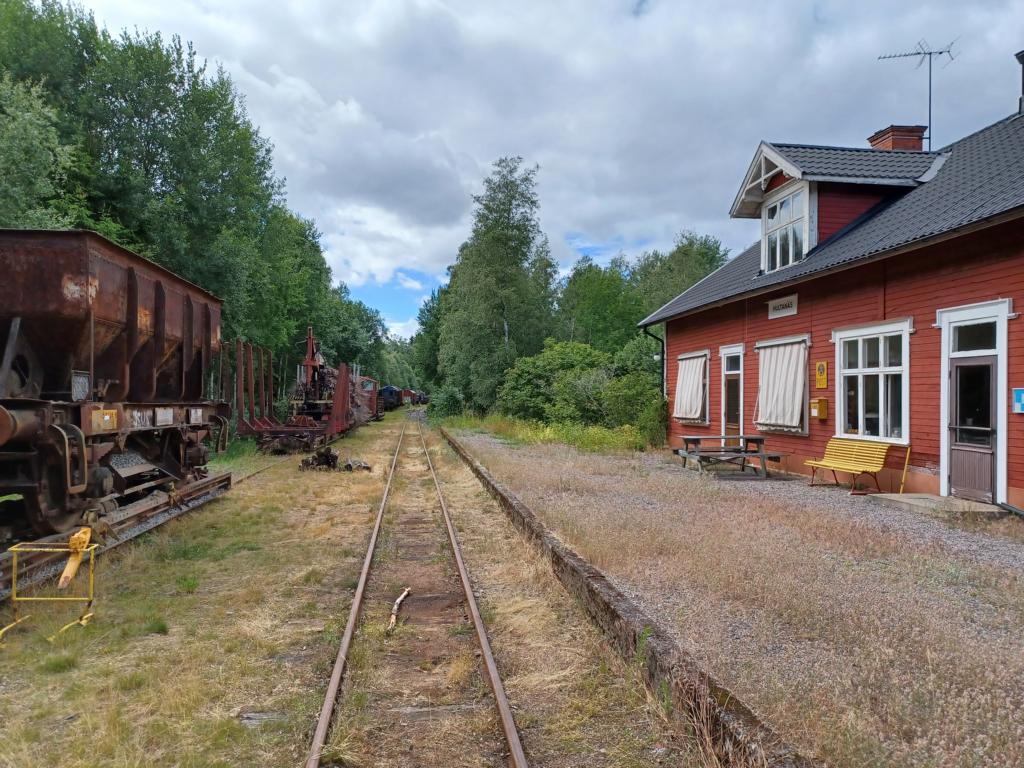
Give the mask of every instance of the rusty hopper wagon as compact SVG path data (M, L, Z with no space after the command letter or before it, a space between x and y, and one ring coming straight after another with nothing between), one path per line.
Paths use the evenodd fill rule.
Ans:
M181 488L205 475L209 438L218 446L226 441L229 406L209 392L215 383L214 360L220 350L221 300L159 266L91 232L0 230L0 525L16 529L30 527L42 534L64 531L79 522L85 512L106 513L157 488Z

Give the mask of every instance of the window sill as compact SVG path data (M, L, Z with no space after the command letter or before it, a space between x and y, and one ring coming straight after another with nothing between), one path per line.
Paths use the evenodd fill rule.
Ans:
M802 264L807 258L806 252L803 257L800 259L784 266L775 268L776 269L770 270L763 267L760 271L760 276L772 275Z
M876 436L853 434L851 433L833 434L834 439L842 439L859 440L884 443L897 446L906 447L910 444L909 439L897 438L889 438Z
M790 427L761 425L755 424L755 428L759 432L774 434L781 434L797 436L809 436L809 431L801 427Z
M710 426L710 421L706 420L692 419L672 416L673 419L681 424L692 426Z

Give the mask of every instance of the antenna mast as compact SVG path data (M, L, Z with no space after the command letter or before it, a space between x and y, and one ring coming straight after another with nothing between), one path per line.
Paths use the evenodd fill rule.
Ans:
M906 52L886 54L879 56L877 60L908 58L919 57L917 68L920 68L926 59L928 66L928 131L927 135L929 152L932 147L932 67L934 58L949 55L949 63L953 61L955 56L952 50L956 39L943 48L933 50L924 38L918 42L915 50Z

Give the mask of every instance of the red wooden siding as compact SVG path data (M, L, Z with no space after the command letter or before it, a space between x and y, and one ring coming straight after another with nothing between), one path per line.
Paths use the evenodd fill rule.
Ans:
M827 441L835 434L837 409L834 328L912 317L914 331L910 337L910 430L912 474L908 477L908 489L938 491L940 409L941 331L934 327L937 310L1001 298L1012 298L1017 311L1024 309L1024 223L1016 222L875 263L863 265L768 295L735 302L669 322L667 345L667 392L671 403L675 387L679 354L709 349L710 425L682 424L671 418L670 445L680 447L683 434L721 434L722 374L719 346L744 343L742 431L752 433L758 386L758 355L754 348L755 342L789 335L811 333L808 361L809 396L828 398L828 419L810 419L808 436L770 432L769 448L793 453L788 468L803 471L803 458L822 455ZM1008 414L1008 478L1010 503L1024 503L1024 415ZM1008 327L1008 389L1024 385L1024 319L1010 319ZM772 320L767 319L767 299L793 293L798 295L798 315ZM814 365L818 361L828 361L828 389L815 390ZM890 464L898 478L904 448L890 450ZM1011 402L1002 404L1009 413Z
M764 192L766 194L782 186L792 180L793 178L783 172L780 172L771 178L765 188Z
M818 187L817 215L818 219L818 243L822 242L866 212L885 198L884 190L877 187L867 187L863 185L820 183Z

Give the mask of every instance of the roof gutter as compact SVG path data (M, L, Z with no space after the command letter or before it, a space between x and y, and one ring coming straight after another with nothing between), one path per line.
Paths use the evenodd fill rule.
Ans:
M730 304L740 300L752 298L804 283L816 278L834 274L907 253L1013 221L1024 218L1024 206L1019 206L1011 211L956 229L836 266L807 274L789 281L773 284L760 289L738 294L675 314L649 321L645 320L638 323L638 327L645 329L650 326L675 320L683 317Z

